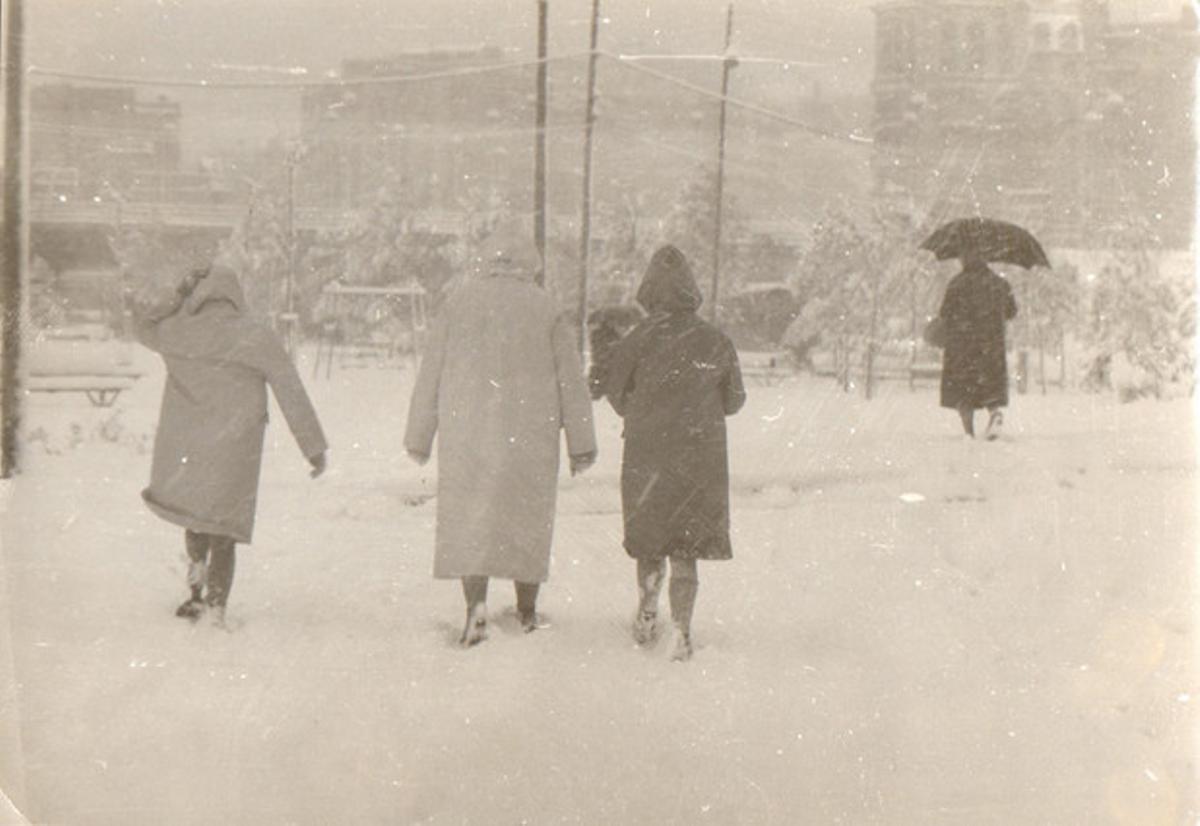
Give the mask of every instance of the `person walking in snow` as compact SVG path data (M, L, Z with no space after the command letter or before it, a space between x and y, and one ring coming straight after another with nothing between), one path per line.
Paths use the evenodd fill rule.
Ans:
M154 447L150 483L143 493L144 502L159 517L185 529L190 595L175 614L194 621L207 612L215 625L222 626L235 572L235 544L252 542L265 427L267 423L267 387L271 389L315 479L325 469L327 444L314 410L293 363L274 334L266 326L249 316L237 275L226 266L215 265L190 272L163 297L145 289L131 303L136 338L163 357L167 371Z
M967 254L962 259L963 269L948 284L938 318L941 324L941 342L944 349L940 393L940 406L958 411L965 434L973 439L975 409L986 408L990 415L985 434L988 440L998 439L1003 421L1002 409L1008 403L1008 380L1005 339L1005 323L1017 315L1017 307L1010 284L990 269L982 258Z
M434 577L460 579L466 604L466 620L459 643L468 648L487 638L487 586L491 577L515 582L518 620L527 633L540 626L536 605L540 584L547 580L554 520L561 431L565 431L571 474L581 473L595 461L597 451L590 400L572 331L549 295L533 281L541 266L540 256L519 221L500 225L484 243L478 276L464 281L443 304L430 336L411 398L404 442L410 457L423 465L430 457L435 434L438 442L437 505Z
M639 600L632 631L637 644L646 645L656 639L659 595L670 559L669 601L675 632L672 658L684 661L692 656L691 621L698 588L697 559L724 560L732 558L729 507L729 483L725 418L741 409L746 397L736 351L728 337L696 314L703 300L687 259L676 247L667 244L654 253L635 298L649 315L612 349L607 365L604 391L615 411L624 418L624 446L621 483L625 551L635 559Z

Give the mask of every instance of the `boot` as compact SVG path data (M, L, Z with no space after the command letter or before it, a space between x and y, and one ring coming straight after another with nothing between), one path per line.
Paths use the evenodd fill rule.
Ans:
M204 613L206 606L202 599L193 592L192 596L177 607L175 614L177 617L189 619L193 622L197 621Z

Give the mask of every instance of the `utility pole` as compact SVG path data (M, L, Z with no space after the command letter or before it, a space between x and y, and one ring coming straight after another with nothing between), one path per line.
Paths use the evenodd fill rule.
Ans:
M587 345L587 318L591 231L591 188L594 124L595 86L600 0L593 0L588 63L583 170L583 186L581 216L579 293L578 307L579 321L579 348L582 357Z
M548 0L538 0L538 13L536 119L534 202L534 239L542 264L535 277L538 284L543 286L545 275L546 226L546 137L547 105L547 32Z
M17 437L19 422L18 366L20 357L21 331L20 327L23 303L21 274L25 256L26 209L25 136L24 57L24 30L22 0L4 0L7 13L4 44L5 62L4 68L5 102L2 268L2 363L0 373L0 478L11 478L17 470Z
M298 317L295 311L295 287L298 238L295 223L295 183L296 167L300 159L302 148L297 141L289 149L286 157L287 189L286 229L288 242L287 255L287 266L285 286L285 311L280 316L285 349L292 359L296 359L296 330Z
M727 9L725 44L722 65L722 72L717 167L714 239L712 259L712 272L711 293L709 299L709 319L715 322L717 313L721 251L724 170L726 136L727 98L730 72L737 62L730 52L733 27L733 6L731 2Z

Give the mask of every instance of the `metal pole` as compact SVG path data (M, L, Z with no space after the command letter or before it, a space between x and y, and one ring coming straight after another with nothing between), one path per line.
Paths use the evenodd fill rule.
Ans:
M536 275L536 280L539 285L544 284L545 274L546 224L546 141L547 99L547 30L548 0L538 0L538 31L537 48L538 64L537 68L534 203L534 240L543 265Z
M21 344L22 288L22 268L25 258L26 206L24 140L25 115L22 0L4 0L7 11L4 47L5 121L3 229L2 296L2 364L0 370L0 478L11 478L17 470L17 437L20 420L18 374Z
M285 349L291 358L295 360L294 323L294 285L297 241L295 225L295 169L297 161L297 151L294 147L287 156L287 220L288 250L285 293L286 310L283 316L284 340Z
M590 48L588 62L583 171L583 185L581 219L579 288L578 308L579 320L579 349L582 357L587 345L587 319L591 225L591 187L594 123L595 87L600 0L593 0L590 34Z
M722 78L720 107L716 189L715 196L715 216L711 293L709 299L709 316L712 321L716 321L719 290L719 279L721 260L721 250L724 168L726 136L727 98L730 71L737 62L730 53L733 24L733 6L731 2L727 9L725 47L722 65Z

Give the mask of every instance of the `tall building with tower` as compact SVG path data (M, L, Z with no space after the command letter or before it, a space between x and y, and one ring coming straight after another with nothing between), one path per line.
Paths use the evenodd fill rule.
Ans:
M887 0L877 4L873 180L878 196L906 204L932 219L977 212L1023 222L1053 245L1110 246L1132 223L1141 222L1164 247L1187 247L1193 222L1195 161L1192 82L1197 56L1196 17L1186 4L1174 18L1150 22L1118 19L1104 0Z

